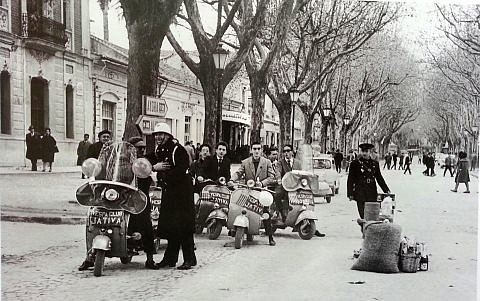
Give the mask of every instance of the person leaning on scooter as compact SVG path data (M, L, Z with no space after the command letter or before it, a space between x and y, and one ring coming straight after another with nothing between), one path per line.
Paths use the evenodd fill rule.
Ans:
M358 158L352 161L347 181L347 197L351 200L355 200L357 203L357 207L360 218L364 219L364 212L365 202L377 202L377 188L376 183L378 182L379 185L385 193L391 193L381 173L378 161L371 159L371 152L375 145L368 143L359 144L360 152Z
M130 233L140 232L142 236L142 241L145 254L146 252L147 259L144 266L148 269L158 269L153 259L153 255L155 251L154 237L151 219L151 204L149 194L149 189L153 181L151 177L141 178L137 177L138 188L147 196L147 204L144 210L138 214L131 214L128 227ZM145 157L145 153L146 145L141 136L128 138L128 142L135 147L137 158L141 158Z
M153 171L157 171L157 178L158 184L162 189L162 201L157 230L157 236L160 238L166 238L168 242L167 248L161 262L156 264L160 268L171 267L175 267L177 262L180 248L182 248L184 263L177 268L183 270L189 269L197 264L194 248L194 239L195 213L193 195L193 184L190 176L187 172L189 168L189 156L184 147L174 140L169 124L161 122L156 124L153 133L156 143L155 154L148 156L153 166Z
M258 187L266 187L275 182L275 176L272 165L269 159L267 159L261 156L262 152L262 145L258 142L253 142L251 148L252 156L242 161L240 168L233 174L231 179L228 183L229 186L233 186L235 182L244 177L245 181L251 180L255 181L255 185ZM273 232L270 219L263 221L266 233L269 237L269 243L272 247L276 244L273 238Z

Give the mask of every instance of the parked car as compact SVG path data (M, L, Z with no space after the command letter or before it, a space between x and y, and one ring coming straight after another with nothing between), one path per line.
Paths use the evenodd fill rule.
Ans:
M435 157L435 160L438 166L439 166L442 168L444 168L445 164L445 159L450 155L442 153L437 153ZM453 159L452 162L452 166L455 166L457 161L457 157L453 154L452 154L449 156Z
M338 193L340 184L339 175L335 168L334 160L331 155L327 154L320 154L313 158L313 169L315 174L318 175L318 182L326 182L329 186L331 190L331 193L326 195L325 197L328 203L332 202L331 201L331 197Z

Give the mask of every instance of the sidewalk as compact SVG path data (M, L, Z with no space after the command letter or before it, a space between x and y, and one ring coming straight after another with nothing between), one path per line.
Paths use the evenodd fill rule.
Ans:
M16 167L0 167L0 175L5 175L24 174L28 174L43 173L42 170L41 164L40 164L37 171L31 171L31 167L20 166ZM54 166L53 167L52 173L56 174L63 173L80 173L81 171L81 167L79 166L62 166L58 167ZM47 172L44 173L48 173L48 170Z

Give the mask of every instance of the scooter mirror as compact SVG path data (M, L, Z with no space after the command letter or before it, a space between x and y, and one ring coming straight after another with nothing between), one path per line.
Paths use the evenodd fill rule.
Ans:
M261 204L266 207L270 206L273 202L273 198L272 194L266 191L261 191L259 194L258 199Z
M102 168L102 165L98 159L94 158L88 158L83 162L81 167L83 174L85 174L87 178L97 177L100 173Z
M203 182L204 180L205 179L201 176L198 176L197 179L198 182Z
M132 166L132 170L135 175L140 178L145 178L149 177L152 171L152 166L150 162L145 158L138 158L133 162Z
M225 177L220 177L219 180L219 182L221 185L225 185L226 184L226 180Z
M250 179L251 180L248 180L246 184L248 186L246 187L253 188L255 185L255 181Z

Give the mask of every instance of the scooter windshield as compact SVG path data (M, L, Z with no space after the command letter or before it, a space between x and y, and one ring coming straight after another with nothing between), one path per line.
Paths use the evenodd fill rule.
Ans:
M282 184L283 188L287 191L295 191L299 189L310 190L314 193L317 194L319 190L318 176L310 172L297 170L293 170L288 172L283 176L282 180ZM306 179L306 183L301 183L305 181Z
M313 173L313 149L311 145L309 144L300 144L297 151L295 158L300 163L301 169L300 167L301 170Z
M136 158L136 151L134 146L127 142L118 142L102 148L98 159L102 165L102 172L96 178L96 180L105 180L127 184L134 186L136 186L134 182L135 178L132 169L132 165Z

